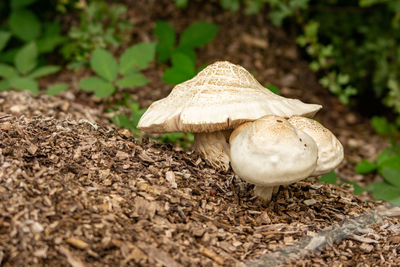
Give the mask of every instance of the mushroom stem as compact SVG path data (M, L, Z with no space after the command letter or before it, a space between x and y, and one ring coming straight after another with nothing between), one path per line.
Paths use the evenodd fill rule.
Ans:
M265 203L271 202L270 201L271 199L273 194L277 193L276 187L277 188L279 189L279 186L266 186L256 185L254 188L254 195L258 197Z
M208 133L196 133L194 136L194 150L200 154L209 164L215 168L225 170L223 171L228 171L230 167L229 147L228 140L232 130L228 130L224 131L220 131Z
M274 186L273 189L273 193L271 194L276 195L278 193L279 189L280 186L278 185L276 186Z

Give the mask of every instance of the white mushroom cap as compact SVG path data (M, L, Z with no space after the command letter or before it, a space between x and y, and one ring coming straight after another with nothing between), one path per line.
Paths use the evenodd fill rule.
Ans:
M198 133L203 132L211 132L235 128L245 122L255 120L266 115L276 115L284 117L289 117L294 115L305 116L313 116L322 106L315 104L306 104L296 99L289 99L275 94L263 87L245 68L225 61L214 63L200 72L193 78L174 87L169 96L153 103L141 118L138 124L138 128L148 132L173 132L178 131Z
M313 138L316 143L318 147L318 155L317 166L311 176L317 176L329 172L338 166L344 157L343 147L339 140L335 137L333 133L318 122L314 120L304 117L294 116L288 119L289 123L298 129L303 131Z
M252 122L245 123L234 130L230 137L230 147L231 165L235 173L244 180L258 186L272 186L289 184L308 177L314 170L316 166L318 153L317 146L314 140L304 132L295 128L284 118L270 115Z

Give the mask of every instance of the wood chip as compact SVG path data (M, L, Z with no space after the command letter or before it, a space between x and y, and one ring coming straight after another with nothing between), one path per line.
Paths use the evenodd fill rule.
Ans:
M69 264L73 267L85 267L86 265L77 257L72 254L66 247L62 246L59 249L59 251L67 257L67 260Z
M65 240L66 242L67 243L71 245L76 248L82 249L86 249L89 245L85 242L80 239L74 237L70 237Z
M118 133L126 138L132 137L131 136L132 134L131 133L128 129L120 129L118 132Z
M135 263L139 264L141 261L145 261L147 259L147 255L140 249L137 247L133 245L131 245L131 251L125 258L122 262L122 265L126 265L128 262L132 260L136 262Z
M116 157L120 160L124 160L129 158L129 154L125 152L121 151L119 151L116 153Z
M205 247L201 247L200 252L203 255L211 259L217 263L221 265L224 265L225 263L224 259L220 256L211 250Z
M174 172L170 171L167 171L165 176L166 180L170 183L171 187L175 189L177 188L177 183L175 181L175 176Z
M139 153L139 158L144 161L147 162L154 163L154 161L147 153L143 151L140 155Z
M364 243L379 243L378 241L373 239L361 236L356 235L352 234L354 235L350 235L350 238L356 241L358 241Z
M362 243L360 246L360 249L368 253L370 253L374 248L374 246L366 243Z
M243 33L242 35L242 39L244 43L257 47L264 49L266 49L268 46L268 42L264 39L258 38L250 35L246 33Z
M148 254L148 256L154 259L159 263L167 267L184 267L173 259L173 258L163 251L155 247L150 246L143 243L137 243L138 247L143 250Z
M306 199L308 200L304 200L304 205L305 203L308 207L309 206L313 205L317 203L317 200L313 199Z

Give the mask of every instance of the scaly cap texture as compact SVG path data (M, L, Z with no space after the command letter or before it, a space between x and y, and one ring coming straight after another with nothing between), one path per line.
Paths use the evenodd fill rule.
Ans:
M275 94L264 87L244 68L226 61L220 61L208 66L193 78L174 87L169 96L153 103L139 121L138 128L148 132L160 133L177 131L198 133L203 132L211 132L235 128L244 122L252 121L267 115L276 115L287 118L294 115L305 116L313 116L322 106L315 104L305 104L299 100L286 98Z

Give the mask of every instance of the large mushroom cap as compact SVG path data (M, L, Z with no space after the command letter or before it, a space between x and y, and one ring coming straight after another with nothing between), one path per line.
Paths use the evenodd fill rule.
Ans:
M317 167L311 175L315 176L330 172L332 170L338 166L344 157L343 147L339 140L335 137L333 133L316 121L305 117L294 116L288 119L289 123L298 129L302 130L313 138L316 143L318 147L318 156Z
M273 116L269 115L255 121L246 123L234 130L230 137L230 149L231 165L235 173L247 182L260 186L273 186L289 184L308 177L312 173L316 166L318 152L316 143L311 137L304 132L293 127L288 121L281 117Z
M175 86L169 96L153 103L139 121L138 128L148 132L173 132L178 131L199 133L200 132L211 132L235 128L244 122L251 121L270 114L286 117L295 115L304 116L313 116L322 106L315 104L306 104L296 99L285 98L271 92L265 88L243 67L222 60L207 67L190 80Z

